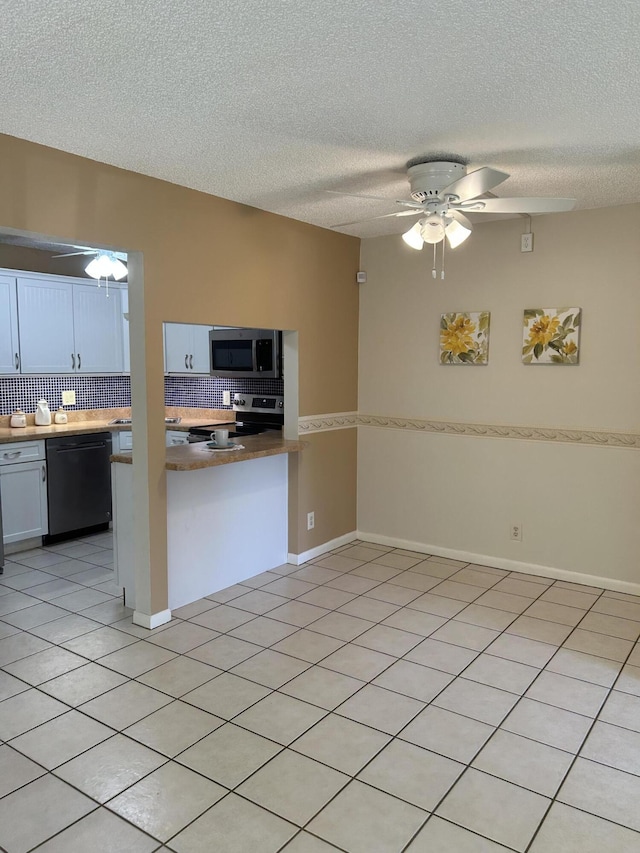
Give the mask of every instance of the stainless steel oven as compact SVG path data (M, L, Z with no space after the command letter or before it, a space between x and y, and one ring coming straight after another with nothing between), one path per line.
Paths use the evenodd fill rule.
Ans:
M282 374L281 351L282 332L275 330L241 328L229 329L214 329L209 332L210 375L229 378L280 378Z
M227 424L212 424L207 426L191 428L188 437L188 442L192 443L210 440L211 435L216 428L229 427L229 437L236 438L272 431L282 431L284 422L284 398L279 395L260 396L246 393L235 393L233 400L233 408L236 418L235 422L231 421Z

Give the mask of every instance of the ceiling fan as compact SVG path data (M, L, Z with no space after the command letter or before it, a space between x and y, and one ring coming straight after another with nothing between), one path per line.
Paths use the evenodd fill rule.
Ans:
M554 198L509 198L485 197L487 193L507 179L508 174L486 166L468 173L464 163L456 160L445 161L423 159L408 162L407 173L412 201L395 199L395 204L407 209L388 214L330 226L337 228L390 217L421 217L402 237L411 248L422 249L425 242L436 246L446 238L451 248L456 248L471 234L473 226L465 213L535 214L568 211L575 207L576 199ZM390 201L384 197L329 191L335 194L385 201Z
M91 277L99 280L102 278L108 279L110 275L117 281L122 280L127 274L127 266L122 262L127 260L127 254L120 252L87 248L80 248L79 251L52 256L55 258L60 258L84 255L88 256L93 254L93 258L86 267L85 272Z

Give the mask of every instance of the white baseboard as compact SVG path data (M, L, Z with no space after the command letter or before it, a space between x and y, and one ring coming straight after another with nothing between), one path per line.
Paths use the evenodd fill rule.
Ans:
M171 610L167 609L151 615L134 611L132 618L133 623L140 626L151 630L171 621Z
M300 554L293 554L289 553L287 557L287 563L295 565L300 565L325 553L347 544L358 538L357 530L348 533L322 544Z
M537 575L554 579L607 589L608 590L636 595L640 595L640 584L611 578L596 576L548 566L522 562L510 559L445 548L438 546L365 532L359 530L356 537L361 540L431 555L444 557L460 561L527 574Z
M42 536L38 536L27 539L19 540L18 541L4 544L4 556L10 558L12 554L17 554L24 551L42 547Z

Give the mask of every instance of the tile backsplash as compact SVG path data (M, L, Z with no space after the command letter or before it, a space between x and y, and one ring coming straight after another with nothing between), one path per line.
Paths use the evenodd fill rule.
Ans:
M35 412L37 400L45 398L52 412L62 404L61 394L63 390L74 390L76 394L76 406L64 406L67 410L102 408L112 408L129 407L131 403L130 376L97 376L92 377L76 376L21 376L17 377L0 378L0 414L5 415L10 414L17 408L29 413Z
M130 407L131 403L130 376L22 376L0 378L0 415L9 414L18 408L28 413L35 411L37 400L43 398L47 400L52 411L61 406L61 390L76 390L76 405L64 407L70 410L81 409ZM220 409L231 408L223 405L222 396L224 391L266 395L271 394L283 394L283 380L240 380L217 378L207 376L193 377L167 376L165 380L165 404L169 406L199 407Z
M165 405L181 407L199 407L217 409L230 408L223 405L223 391L230 391L232 396L237 392L258 395L283 395L283 379L231 379L205 376L195 377L185 377L167 376L165 380Z

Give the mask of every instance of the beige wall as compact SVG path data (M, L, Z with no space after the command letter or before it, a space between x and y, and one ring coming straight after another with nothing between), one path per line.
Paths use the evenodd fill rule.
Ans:
M520 254L521 219L480 224L465 244L447 256L445 281L431 279L432 253L412 251L397 236L363 241L361 265L369 279L361 288L359 411L363 413L456 422L640 432L640 337L634 333L634 319L640 312L640 205L533 218L535 252ZM475 554L487 562L505 560L639 583L640 534L636 518L640 495L640 451L511 439L440 435L360 426L359 451L359 530L439 549ZM523 308L577 306L583 309L580 366L528 366L521 363ZM487 366L441 366L438 361L438 327L441 312L490 310L491 314L490 358ZM523 524L523 543L510 541L510 524Z
M299 549L298 553L321 545L334 538L334 531L338 529L343 519L350 518L353 525L343 533L355 532L357 527L355 508L351 491L335 485L357 480L357 429L354 427L302 436L307 446L297 461L299 468L301 485L297 502L299 509L297 524L298 541L305 543L305 549ZM307 533L307 513L312 511L315 515L315 528Z
M359 261L359 240L170 184L6 136L0 136L0 228L16 229L88 245L101 245L143 254L130 264L132 351L132 395L138 430L146 434L145 451L136 453L146 488L136 493L138 499L148 490L149 518L146 527L153 581L150 596L152 613L166 608L165 474L164 465L162 321L172 321L260 326L299 330L299 403L300 415L351 410L356 408L358 296L355 277ZM298 483L291 492L317 504L339 495L340 513L333 513L325 534L332 539L355 528L355 461L339 470L332 485L317 475L318 465L297 466ZM293 506L295 550L306 551L314 541L301 526L302 508ZM330 445L317 452L331 454Z

